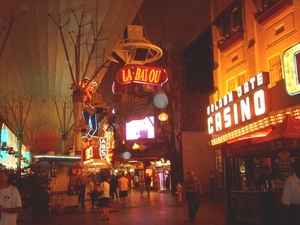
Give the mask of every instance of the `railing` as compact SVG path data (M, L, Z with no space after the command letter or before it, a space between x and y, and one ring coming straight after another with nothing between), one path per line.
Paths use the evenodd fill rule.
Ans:
M292 4L291 1L292 0L273 0L273 1L267 4L266 4L256 12L253 13L254 18L256 19L259 24L260 24L268 20L273 17L280 12Z
M224 51L235 43L239 40L242 40L244 37L244 33L242 27L235 27L230 31L232 31L230 36L230 34L226 34L225 36L221 37L217 43L217 46L220 50L222 52Z

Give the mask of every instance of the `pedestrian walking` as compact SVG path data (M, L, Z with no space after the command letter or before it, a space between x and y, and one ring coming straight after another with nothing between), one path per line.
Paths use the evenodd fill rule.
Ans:
M125 207L126 203L126 198L128 195L128 186L129 188L128 184L129 184L128 180L125 176L123 172L121 176L118 180L119 192L119 196L123 204L123 207Z
M135 174L134 179L134 185L137 190L139 187L139 178L138 174Z
M145 181L144 174L141 174L139 180L139 190L141 197L142 199L143 197L143 195L145 187Z
M89 182L87 184L87 196L88 194L91 200L91 209L98 209L97 205L96 207L97 196L97 192L98 190L97 185L93 177L89 177Z
M115 195L117 199L118 197L117 189L118 185L118 178L114 175L113 175L110 181L110 198L114 199L114 197Z
M108 181L107 180L107 176L105 175L102 176L102 181L99 185L99 191L101 194L99 197L99 206L102 210L103 215L103 219L101 220L109 220L109 204L110 192L109 194L110 189L110 185Z
M170 179L169 175L166 175L165 184L166 190L170 190Z
M177 204L179 204L183 203L183 190L182 190L183 188L181 184L179 182L176 187L176 193L175 193L177 197Z
M128 189L132 188L131 187L131 184L132 178L130 174L128 172L125 177L127 178L128 182Z
M85 201L84 203L85 197L85 181L83 177L78 177L77 181L76 190L77 188L78 200L78 207L80 204L81 208L81 209L85 209Z
M188 206L188 213L189 219L192 223L193 222L195 221L195 217L200 204L200 194L202 195L203 193L201 184L197 177L195 176L193 171L190 171L189 170L187 179L185 179L183 184L183 188L186 198Z
M147 173L145 177L145 184L147 195L148 196L150 196L150 190L151 182L151 178L148 173Z

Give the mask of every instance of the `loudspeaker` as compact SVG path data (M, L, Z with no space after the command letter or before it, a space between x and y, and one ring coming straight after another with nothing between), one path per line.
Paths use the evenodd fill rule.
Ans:
M134 60L137 61L146 61L148 53L148 49L138 48L137 48L135 52Z
M100 114L103 113L104 108L96 108L96 114Z
M114 50L111 56L115 58L122 66L125 66L126 62L116 53L115 54Z

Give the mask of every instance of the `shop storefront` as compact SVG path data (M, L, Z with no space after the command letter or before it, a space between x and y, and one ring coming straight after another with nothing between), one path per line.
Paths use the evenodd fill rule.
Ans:
M54 212L59 213L63 212L65 208L69 207L74 208L78 208L78 189L79 179L84 178L84 171L80 164L81 157L75 156L59 156L53 155L47 154L49 155L38 155L34 156L34 162L33 166L48 172L48 176L50 180L50 186L51 198L50 202L51 208Z
M228 216L234 220L246 222L250 222L256 224L271 224L270 218L279 221L283 216L283 210L281 204L281 198L285 180L292 172L291 163L294 157L298 157L300 152L300 148L298 144L300 140L300 122L289 115L286 115L281 123L275 128L265 137L255 143L239 145L230 145L222 147L222 153L224 158L225 170L225 176ZM271 183L264 183L258 186L258 178L263 172L263 167L269 165L273 179ZM265 218L264 215L273 215Z
M237 92L232 92L222 98L208 107L208 130L211 137L211 142L215 150L216 179L217 187L224 188L226 205L226 221L243 222L254 224L277 224L276 222L283 220L283 214L281 202L281 197L285 179L293 172L291 166L294 157L299 157L300 149L299 143L300 139L300 129L299 114L300 110L299 97L299 86L294 77L286 75L284 80L280 80L274 87L268 89L269 77L267 72L262 72L253 77L243 85L238 88ZM264 184L264 186L257 186L257 179L263 172L263 166L269 166L274 177L272 184ZM295 64L285 61L285 66L291 68L296 74ZM265 186L272 187L269 189Z
M26 147L25 145L22 145L21 150L21 156L19 156L17 142L17 138L15 134L3 123L1 129L1 141L0 156L1 160L0 164L0 168L3 168L2 167L7 169L16 170L18 158L20 158L21 162L21 169L27 168L29 165L31 161L31 157L30 146Z

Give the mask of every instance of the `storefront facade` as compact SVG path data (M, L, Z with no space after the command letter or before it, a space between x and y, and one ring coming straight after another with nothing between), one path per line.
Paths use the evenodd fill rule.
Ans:
M223 5L211 3L213 30L215 68L214 73L215 93L210 96L210 103L207 108L207 127L210 138L210 143L215 151L215 160L217 183L220 188L224 187L226 206L226 216L228 221L234 221L250 222L254 224L267 224L271 223L264 216L267 205L265 204L266 194L261 192L255 185L264 165L270 165L272 173L276 175L274 182L274 196L276 208L271 213L280 215L282 221L282 208L280 200L285 178L292 173L291 166L294 157L299 157L298 136L287 137L287 133L295 128L297 134L300 107L299 76L298 72L299 58L299 17L300 3L294 1L280 0L267 3L263 1L228 1ZM261 211L247 216L241 210L241 202L247 202L250 198L253 202L252 206L248 205L248 209L253 210L254 205L260 203ZM297 125L291 125L288 120Z
M18 156L17 136L3 123L0 130L1 130L1 147L0 151L1 159L0 168L4 168L12 170L16 170L17 166ZM20 156L21 161L20 166L21 164L21 169L27 168L31 162L31 154L29 145L27 148L24 144L22 144L21 151L21 158Z

